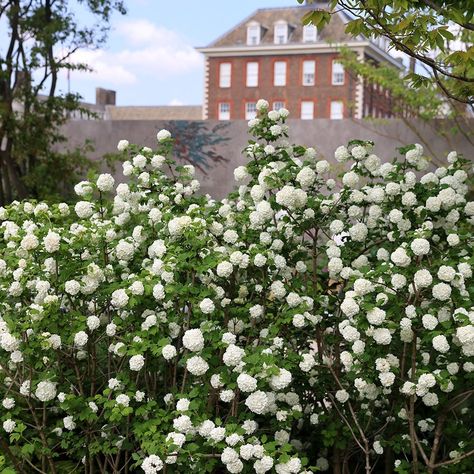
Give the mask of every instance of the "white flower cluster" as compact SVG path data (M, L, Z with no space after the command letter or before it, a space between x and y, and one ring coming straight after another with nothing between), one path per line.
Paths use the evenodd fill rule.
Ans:
M156 150L119 141L126 181L117 185L109 173L75 186L78 202L73 205L15 202L0 211L0 413L6 442L22 468L42 459L53 473L41 436L55 452L51 464L64 460L109 472L135 468L147 474L162 472L243 472L291 474L343 470L342 458L355 460L354 470L367 472L391 465L394 452L396 470L409 472L413 458L413 444L436 456L435 466L452 459L457 472L472 472L469 434L472 422L468 404L474 370L473 244L474 204L469 201L470 164L459 155L450 153L447 165L421 173L428 163L419 144L405 148L399 161L388 162L375 154L371 142L354 141L335 150L335 158L345 170L336 181L330 162L320 159L316 150L288 143L287 110L272 111L263 99L257 103L258 116L249 123L254 139L245 150L250 162L234 170L238 190L221 201L200 195L194 165L175 166L171 158L173 141L169 130L158 131ZM440 447L433 449L436 426L447 430L438 440ZM92 447L84 461L85 447Z

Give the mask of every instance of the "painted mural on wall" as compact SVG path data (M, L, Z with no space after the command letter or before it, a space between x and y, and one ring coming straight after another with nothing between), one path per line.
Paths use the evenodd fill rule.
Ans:
M176 120L167 122L164 127L169 130L175 139L174 151L176 159L186 161L194 166L203 173L207 175L210 170L215 166L224 164L230 161L229 157L224 155L226 148L225 144L231 139L226 132L231 122L224 122L211 124L207 122L200 121Z

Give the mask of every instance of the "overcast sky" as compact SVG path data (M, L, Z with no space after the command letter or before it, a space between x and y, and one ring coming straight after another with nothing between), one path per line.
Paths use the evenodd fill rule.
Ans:
M203 100L203 60L201 54L193 49L197 46L205 46L259 8L268 7L297 6L297 0L184 0L180 1L160 0L125 0L128 10L127 16L115 15L112 20L112 27L106 47L102 49L90 51L81 51L76 58L87 63L94 69L94 73L72 72L70 80L71 91L78 92L89 102L95 102L95 86L117 90L117 105L138 105L201 104ZM67 86L66 77L64 72L61 89L66 90Z

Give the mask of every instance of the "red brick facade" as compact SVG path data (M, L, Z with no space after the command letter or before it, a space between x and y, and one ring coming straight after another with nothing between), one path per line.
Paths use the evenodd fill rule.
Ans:
M366 81L363 85L364 86L363 97L363 117L382 118L388 118L396 116L393 110L392 98L388 91L381 86ZM377 66L377 62L373 61L371 58L366 56L364 61L368 61Z
M208 119L219 119L218 107L220 103L229 103L231 108L230 119L245 119L245 102L255 102L261 98L265 98L271 104L275 102L284 102L286 108L290 110L293 118L300 118L301 101L313 101L315 105L314 110L314 118L330 118L330 101L342 101L344 105L344 119L353 116L352 110L355 99L356 79L345 72L344 85L332 85L332 64L337 54L298 54L288 55L246 56L209 58L208 101ZM311 86L303 86L303 64L304 60L315 60L315 84ZM259 63L258 82L258 87L246 87L246 66L248 62L255 62ZM274 86L274 64L277 60L287 62L286 71L286 86ZM221 63L231 63L231 86L227 88L219 87L219 72Z
M207 46L197 49L205 55L205 87L203 118L227 120L248 119L252 114L246 114L247 106L254 111L256 102L262 98L268 100L273 108L275 101L289 110L292 118L316 119L321 118L362 118L366 116L386 117L390 112L390 99L385 93L365 84L349 73L340 71L344 76L343 84L333 84L333 63L341 47L349 48L360 60L367 59L387 63L400 69L400 64L384 50L383 46L360 36L355 38L345 32L346 23L350 20L342 12L336 12L324 28L315 30L303 25L304 16L312 6L308 4L304 6L263 9L259 10ZM274 66L277 61L284 61L286 65L286 81L284 85L274 85ZM303 61L315 61L314 84L303 85ZM258 63L258 84L247 86L247 66L249 62ZM220 66L223 62L231 65L230 82L229 86L229 67L223 68L224 83L220 83ZM307 72L306 79L311 78L313 71Z

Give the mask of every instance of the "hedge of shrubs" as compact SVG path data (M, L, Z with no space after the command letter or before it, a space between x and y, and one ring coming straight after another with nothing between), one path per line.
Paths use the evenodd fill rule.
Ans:
M348 172L333 180L331 166L312 148L288 144L287 110L269 111L267 101L258 101L258 117L248 123L253 138L245 150L249 163L234 170L239 189L220 202L200 193L193 166L178 166L171 160L173 139L165 129L158 133L156 151L121 141L118 146L127 158L122 168L128 182L116 185L113 176L104 174L75 186L79 201L74 205L18 202L0 210L0 461L5 473L224 473L396 472L401 473L474 473L474 419L472 403L474 373L473 242L474 203L467 200L472 163L451 151L445 167L430 170L421 145L402 147L399 158L384 162L374 154L371 142L354 141L335 150L335 160L346 164Z

